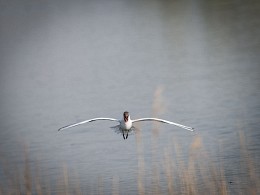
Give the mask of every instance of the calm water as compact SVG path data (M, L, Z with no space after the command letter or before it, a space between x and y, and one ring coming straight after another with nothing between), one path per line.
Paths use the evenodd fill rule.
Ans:
M17 172L23 173L26 150L33 175L39 173L46 180L44 184L56 192L65 190L58 182L63 179L63 170L68 170L70 185L80 185L80 189L86 193L112 193L115 187L120 193L136 194L138 190L138 179L141 173L144 186L152 191L154 163L159 169L161 193L168 191L163 169L164 150L176 142L183 148L181 154L184 161L188 161L190 143L196 136L200 136L209 154L208 162L223 163L227 180L232 181L239 177L246 186L247 179L239 168L240 155L239 131L244 133L249 153L255 162L259 178L260 144L260 92L260 39L260 5L259 1L195 1L184 0L170 1L128 1L124 0L102 1L24 1L11 2L3 0L0 4L0 56L1 60L0 85L0 177L2 185L9 185L4 170L9 170L11 177ZM59 127L93 117L106 117L121 118L124 110L131 112L131 118L148 117L159 117L197 128L197 134L161 123L156 134L152 123L138 123L142 134L133 134L126 140L109 128L115 124L106 120L81 126L62 132L56 132ZM229 187L230 192L240 189L240 184ZM38 167L41 171L33 171Z

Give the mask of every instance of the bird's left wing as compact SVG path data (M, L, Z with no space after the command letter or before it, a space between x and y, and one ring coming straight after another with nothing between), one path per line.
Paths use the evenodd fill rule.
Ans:
M115 121L119 122L119 120L112 118L95 118L91 119L80 122L72 124L62 127L59 129L58 130L58 131L73 127L83 124L90 122L91 122L99 120L106 120Z
M185 129L190 131L194 131L194 128L186 126L176 123L162 119L154 118L142 118L140 119L132 120L133 124L134 122L145 121L156 121L169 124L177 126Z

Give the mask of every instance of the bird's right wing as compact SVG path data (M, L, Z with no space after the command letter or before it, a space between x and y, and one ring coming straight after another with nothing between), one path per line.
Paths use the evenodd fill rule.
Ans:
M156 121L169 124L177 126L190 131L194 131L194 128L182 125L182 124L175 123L167 120L155 118L142 118L140 119L132 120L133 124L134 122L145 121Z
M119 122L119 120L112 118L95 118L91 119L80 122L72 124L62 127L59 129L58 130L58 131L73 127L83 124L90 122L91 122L99 120L106 120L115 121Z

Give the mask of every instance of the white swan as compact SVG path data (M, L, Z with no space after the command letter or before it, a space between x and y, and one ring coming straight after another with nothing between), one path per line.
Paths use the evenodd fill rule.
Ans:
M130 112L125 111L123 114L123 118L120 120L112 118L95 118L72 124L59 128L58 131L73 127L90 122L96 121L99 120L106 120L115 121L119 123L119 125L118 125L123 131L127 131L131 129L133 127L133 123L141 121L156 121L173 125L177 126L181 128L183 128L190 131L194 131L194 128L186 126L176 123L162 119L154 118L143 118L132 120L131 119L129 113ZM123 133L123 135L124 139L126 139L127 139L128 135L128 133L126 138L125 137Z

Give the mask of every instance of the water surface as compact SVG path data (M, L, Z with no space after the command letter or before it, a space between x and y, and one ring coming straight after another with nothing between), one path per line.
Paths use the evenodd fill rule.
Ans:
M223 164L227 181L234 181L239 177L242 184L229 187L230 192L237 192L247 185L247 175L240 170L241 158L241 145L239 141L239 132L243 133L247 142L247 148L256 165L259 179L260 145L259 121L260 107L259 101L260 73L259 64L260 60L259 21L260 5L258 1L194 1L118 1L51 1L37 2L36 1L17 2L2 1L0 14L1 36L0 119L0 145L1 165L0 174L3 182L7 182L4 170L23 173L27 151L32 174L36 174L37 167L41 168L40 175L47 181L43 184L55 192L64 192L65 186L56 181L63 181L63 172L67 169L70 176L69 185L79 185L82 192L101 193L125 193L134 194L142 192L141 184L146 188L146 192L156 192L156 188L152 188L155 176L159 175L160 193L167 192L167 181L164 170L165 148L172 148L174 143L179 143L182 148L181 157L184 163L188 161L190 144L195 136L200 136L209 156L204 160L210 163ZM158 117L195 127L198 134L191 133L177 127L161 124L157 128L154 123L142 123L138 125L142 133L130 135L127 140L123 140L122 135L114 133L110 127L117 124L106 120L77 127L68 131L56 132L59 127L93 117L106 117L121 118L125 109L130 112L132 118L147 117Z

